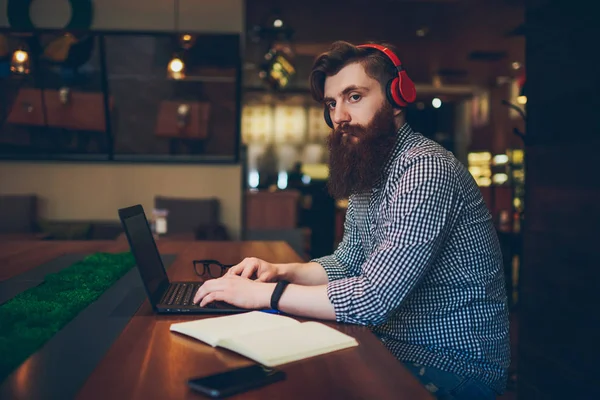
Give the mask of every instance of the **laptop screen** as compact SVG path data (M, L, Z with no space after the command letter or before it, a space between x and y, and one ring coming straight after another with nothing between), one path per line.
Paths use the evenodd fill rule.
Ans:
M149 297L155 302L159 300L161 293L157 293L160 287L168 283L168 278L158 251L156 247L152 233L149 227L145 216L142 211L141 213L123 218L123 225L129 236L130 246L138 267L139 272L148 292Z

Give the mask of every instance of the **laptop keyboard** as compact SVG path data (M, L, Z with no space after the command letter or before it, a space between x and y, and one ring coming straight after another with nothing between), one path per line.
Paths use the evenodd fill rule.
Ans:
M187 306L192 304L194 296L201 284L199 283L179 283L181 284L171 285L169 287L162 302L163 304L172 305L182 305Z

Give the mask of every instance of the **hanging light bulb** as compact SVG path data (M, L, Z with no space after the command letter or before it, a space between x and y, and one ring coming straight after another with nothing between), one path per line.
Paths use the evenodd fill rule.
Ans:
M183 49L188 50L195 44L196 38L190 34L182 34L179 38L180 45Z
M12 73L19 74L30 74L30 58L28 52L22 49L19 49L14 52L12 57L10 69Z
M181 58L176 56L172 58L168 65L168 76L173 79L179 80L185 78L185 65Z
M169 63L167 69L168 77L176 80L180 80L185 78L185 64L183 60L180 55L182 55L177 50L175 54ZM181 34L179 30L179 23L178 19L179 13L179 0L174 0L173 4L174 6L173 14L175 19L174 20L174 25L175 31L179 37L179 46L185 48L185 43L189 43L192 39L192 36L188 34Z

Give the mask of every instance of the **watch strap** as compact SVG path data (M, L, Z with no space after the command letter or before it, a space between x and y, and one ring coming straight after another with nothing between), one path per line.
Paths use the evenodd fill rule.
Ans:
M290 282L285 280L280 280L276 285L271 297L270 304L271 308L274 310L278 310L278 305L281 297L285 289Z

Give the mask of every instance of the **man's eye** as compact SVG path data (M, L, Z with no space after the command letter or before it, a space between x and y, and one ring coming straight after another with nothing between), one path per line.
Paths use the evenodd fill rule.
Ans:
M358 94L354 94L350 96L350 97L352 101L356 101L360 100L361 96Z
M328 103L327 104L327 108L330 109L334 109L335 107L335 102L330 102Z

